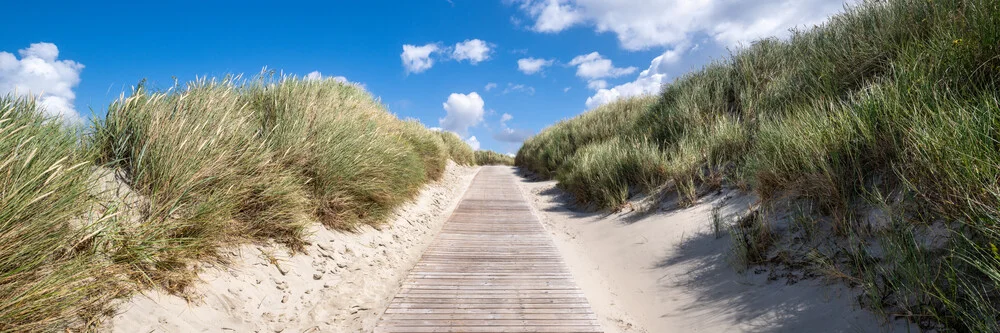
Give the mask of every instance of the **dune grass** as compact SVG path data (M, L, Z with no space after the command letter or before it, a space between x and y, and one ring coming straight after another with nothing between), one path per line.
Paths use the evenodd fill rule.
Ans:
M515 163L513 157L493 151L487 150L478 150L474 152L475 160L475 165L506 165L511 166Z
M452 132L442 131L438 131L437 133L444 143L447 148L448 154L454 162L460 165L475 165L475 157L474 152L469 145L462 140L458 135Z
M276 83L262 82L243 87L249 107L260 119L260 129L266 139L261 142L279 155L282 163L298 174L304 183L308 182L307 191L312 201L311 208L324 224L347 229L360 224L379 224L394 207L412 196L430 176L439 176L442 171L439 161L425 164L419 153L428 152L431 160L442 157L435 143L428 138L429 132L421 133L392 115L368 93L356 86L329 80L311 81L285 79Z
M561 166L576 153L578 149L588 145L605 141L630 131L636 121L656 100L652 97L638 97L621 100L604 105L569 120L562 121L548 128L525 142L515 158L515 163L530 170L540 176L545 177L554 177Z
M986 0L904 1L859 3L817 28L794 32L788 40L764 39L667 85L651 106L616 115L620 122L606 120L608 109L619 108L625 101L606 105L548 128L526 142L516 158L518 166L558 181L582 202L613 209L633 195L659 187L694 201L699 190L727 184L757 191L765 205L787 199L807 202L816 216L825 216L846 248L851 239L862 239L898 250L877 265L853 264L847 273L862 283L873 309L905 317L928 327L957 331L1000 331L1000 255L997 251L1000 220L1000 153L996 148L1000 138L1000 85L1000 4ZM942 249L930 247L906 230L945 225L951 236ZM861 226L872 206L888 212L898 227L875 230ZM734 239L775 241L770 237L742 237L759 231L749 224L734 232ZM743 261L759 262L762 244L743 244L744 252L758 257ZM635 168L636 155L641 155L655 167ZM653 143L643 147L621 145L638 140Z
M108 300L117 294L109 284L115 273L107 262L98 259L91 250L93 222L83 220L93 204L89 182L93 164L86 148L81 146L76 129L64 128L58 120L46 119L31 98L0 97L0 332L44 331L57 327L85 325L83 321L102 311Z
M454 134L433 132L414 121L401 121L361 87L332 80L311 80L263 75L249 81L233 75L222 79L202 79L164 91L150 91L141 82L132 93L110 104L106 118L96 121L90 131L67 126L57 119L47 119L30 98L0 97L0 332L49 331L90 328L111 310L112 300L155 286L181 295L196 278L195 262L222 260L219 249L242 243L276 241L295 251L304 249L307 224L316 221L343 230L385 223L393 209L413 197L424 183L441 178L450 158L463 165L475 164L473 149Z

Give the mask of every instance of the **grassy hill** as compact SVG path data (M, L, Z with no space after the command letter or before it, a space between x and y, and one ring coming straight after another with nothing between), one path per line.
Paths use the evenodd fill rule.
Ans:
M615 210L637 193L675 193L690 204L707 191L735 186L759 194L763 211L790 202L809 216L809 223L832 230L839 252L820 253L805 264L817 270L836 270L846 282L864 288L866 307L903 317L924 325L954 331L1000 332L1000 167L1000 3L983 0L903 0L886 2L864 2L810 30L794 32L788 40L763 39L664 87L660 95L620 100L556 124L528 140L518 153L515 164L540 176L554 178L583 205ZM765 217L734 225L734 237L744 248L742 261L750 265L765 264L773 238L808 244L789 233L776 235ZM945 245L928 245L923 235L935 229L946 229ZM868 220L875 209L887 227L872 228Z

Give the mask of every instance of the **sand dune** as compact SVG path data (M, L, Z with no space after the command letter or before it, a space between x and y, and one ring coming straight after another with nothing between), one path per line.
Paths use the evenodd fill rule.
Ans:
M719 195L707 197L691 208L658 210L650 214L628 213L613 214L580 212L569 208L569 197L555 187L555 181L534 182L522 181L521 186L552 235L607 332L859 332L906 331L904 322L885 323L878 316L855 306L855 292L840 285L830 285L815 279L789 284L782 280L768 281L768 274L759 271L740 274L728 262L729 235L717 238L711 227L711 207L719 203L723 216L742 213L755 198L739 195Z
M317 225L313 228L308 253L291 256L280 246L244 246L231 252L233 264L222 267L206 267L199 277L205 282L196 288L198 298L190 302L180 297L154 291L135 296L118 308L122 311L103 326L105 331L118 332L348 332L370 331L387 303L396 292L401 280L421 255L464 192L478 168L458 166L450 162L443 180L428 184L414 201L398 209L388 225L380 229L365 227L355 233L332 231Z

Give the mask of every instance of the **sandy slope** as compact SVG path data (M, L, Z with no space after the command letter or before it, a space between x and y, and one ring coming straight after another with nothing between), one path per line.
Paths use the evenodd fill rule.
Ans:
M196 288L203 298L191 304L181 298L154 291L133 297L119 308L120 312L105 326L105 330L116 332L348 332L371 331L380 312L397 291L402 279L419 258L461 197L478 168L462 167L450 163L443 180L425 186L416 200L399 209L389 225L381 229L365 228L355 233L342 233L314 226L307 253L291 256L280 246L244 246L231 252L235 264L225 267L207 268L199 277L205 282Z
M753 199L747 196L724 199L720 196L709 197L693 207L660 211L648 215L584 213L569 209L568 197L556 188L554 181L538 182L521 181L521 189L532 203L546 227L552 234L579 284L584 291L607 332L878 332L887 330L905 332L901 327L889 327L873 314L854 305L855 293L841 286L824 284L817 280L807 280L790 285L781 280L769 282L766 274L737 273L728 262L729 235L717 238L711 228L711 206L720 203L723 217L744 212Z

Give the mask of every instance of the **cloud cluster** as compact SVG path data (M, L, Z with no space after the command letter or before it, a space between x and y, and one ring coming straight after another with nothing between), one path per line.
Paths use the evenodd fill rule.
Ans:
M421 73L431 68L434 63L434 59L431 58L432 53L439 51L440 47L436 44L428 44L421 46L406 44L403 47L403 51L400 56L404 67L407 73Z
M441 43L431 43L420 46L408 44L403 44L403 51L400 56L402 63L407 74L414 74L421 73L433 67L436 58L439 60L454 60L460 62L467 61L471 64L475 65L481 62L489 60L493 51L494 45L478 39L472 39L457 43L453 46L449 47L443 47L439 45Z
M845 0L762 0L753 2L752 7L743 1L721 0L669 0L659 1L637 0L515 0L523 12L534 22L530 29L540 32L555 33L577 25L591 25L597 33L611 32L616 35L622 47L629 50L638 50L689 43L697 35L707 35L722 46L731 47L763 37L787 35L789 28L818 24L844 7ZM857 0L847 0L849 4Z
M538 1L524 0L521 5L521 9L527 12L529 16L535 19L535 23L531 28L536 31L552 33L561 31L585 20L585 13L584 13L571 4L556 0L542 0Z
M598 85L593 81L587 86L598 91L586 100L586 107L589 109L608 103L620 98L657 93L661 90L663 84L667 83L666 65L676 60L671 58L674 50L669 50L653 59L649 67L641 72L636 80L607 89L605 83Z
M577 66L576 76L586 79L591 80L606 78L612 78L630 74L636 71L635 67L620 68L613 65L612 61L603 57L596 51L591 53L574 57L568 64L572 66Z
M518 60L518 70L525 74L530 75L541 72L545 67L552 65L555 61L550 60L534 58L528 57L530 58L523 58Z
M443 103L443 107L446 112L445 117L439 119L440 128L457 133L461 136L465 136L468 132L468 128L475 126L482 122L485 112L484 107L485 103L478 93L472 92L468 94L453 93L448 97L447 101Z
M486 42L478 39L473 39L458 43L455 45L452 53L452 58L458 61L468 60L473 65L477 64L480 62L488 60L492 49Z
M83 120L74 107L75 94L73 90L80 82L80 73L85 66L72 60L58 60L59 51L56 45L51 43L33 43L27 48L19 50L20 59L11 53L5 52L0 52L0 95L15 94L22 96L34 95L46 114L60 117L71 123L79 123Z

